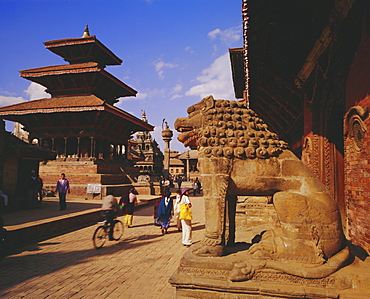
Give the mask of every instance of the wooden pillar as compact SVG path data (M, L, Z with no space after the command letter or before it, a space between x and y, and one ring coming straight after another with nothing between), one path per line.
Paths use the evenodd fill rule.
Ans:
M93 142L93 157L96 157L96 140L94 137Z
M77 137L77 157L80 158L80 137Z
M67 139L69 138L65 137L64 138L64 157L67 157Z
M94 137L90 137L90 157L93 157L93 151Z

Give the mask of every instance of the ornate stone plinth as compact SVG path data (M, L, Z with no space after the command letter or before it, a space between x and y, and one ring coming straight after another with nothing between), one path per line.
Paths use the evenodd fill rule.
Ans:
M307 279L273 270L267 269L257 272L251 280L240 282L233 282L229 280L229 275L235 263L241 260L246 254L245 250L222 257L198 257L194 255L189 251L184 256L181 261L178 269L169 280L172 286L176 287L176 298L252 298L254 299L261 298L366 298L370 292L370 288L366 285L370 277L369 266L369 262L364 262L358 259L350 265L327 277L318 279Z

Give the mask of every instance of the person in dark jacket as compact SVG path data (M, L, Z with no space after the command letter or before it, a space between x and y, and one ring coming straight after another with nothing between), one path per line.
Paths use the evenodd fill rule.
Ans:
M160 202L158 210L158 215L161 226L161 230L163 235L166 234L168 229L170 225L170 221L172 217L173 213L173 201L171 197L171 193L166 191L165 195Z

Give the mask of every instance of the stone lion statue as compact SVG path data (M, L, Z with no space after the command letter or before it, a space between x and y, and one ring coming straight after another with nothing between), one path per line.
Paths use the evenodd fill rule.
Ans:
M231 272L230 279L236 281L250 279L257 270L268 268L282 271L286 273L308 278L319 278L328 276L340 268L347 261L349 254L343 233L337 204L320 181L287 147L287 143L279 139L278 135L268 130L268 126L252 110L247 108L244 101L215 100L211 95L189 107L187 118L178 118L175 122L175 129L180 132L178 139L186 146L197 146L199 152L198 163L203 186L205 202L205 237L200 243L193 246L193 254L200 256L222 256L225 246L234 244L235 238L235 208L237 196L272 196L273 202L278 218L278 224L271 230L265 232L260 241L249 248L245 260L235 263L234 268Z

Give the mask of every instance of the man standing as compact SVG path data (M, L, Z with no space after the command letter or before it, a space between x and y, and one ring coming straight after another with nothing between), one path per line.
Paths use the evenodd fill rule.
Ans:
M116 215L119 211L119 206L117 200L114 196L114 191L112 190L108 190L107 192L107 196L103 198L101 210L102 212L102 216L105 217L110 226L109 235L109 240L112 241L113 239L113 234L114 220L116 216Z
M55 192L60 194L59 195L60 210L66 210L66 194L67 192L70 193L70 188L68 179L66 178L64 173L61 173L61 177L58 181L57 183Z
M178 189L181 190L182 180L182 176L178 176L176 180L176 181L178 185Z
M131 188L129 191L129 195L128 202L126 210L126 213L124 221L126 226L129 227L133 226L132 225L133 219L134 207L138 205L137 200L136 192L135 188Z

